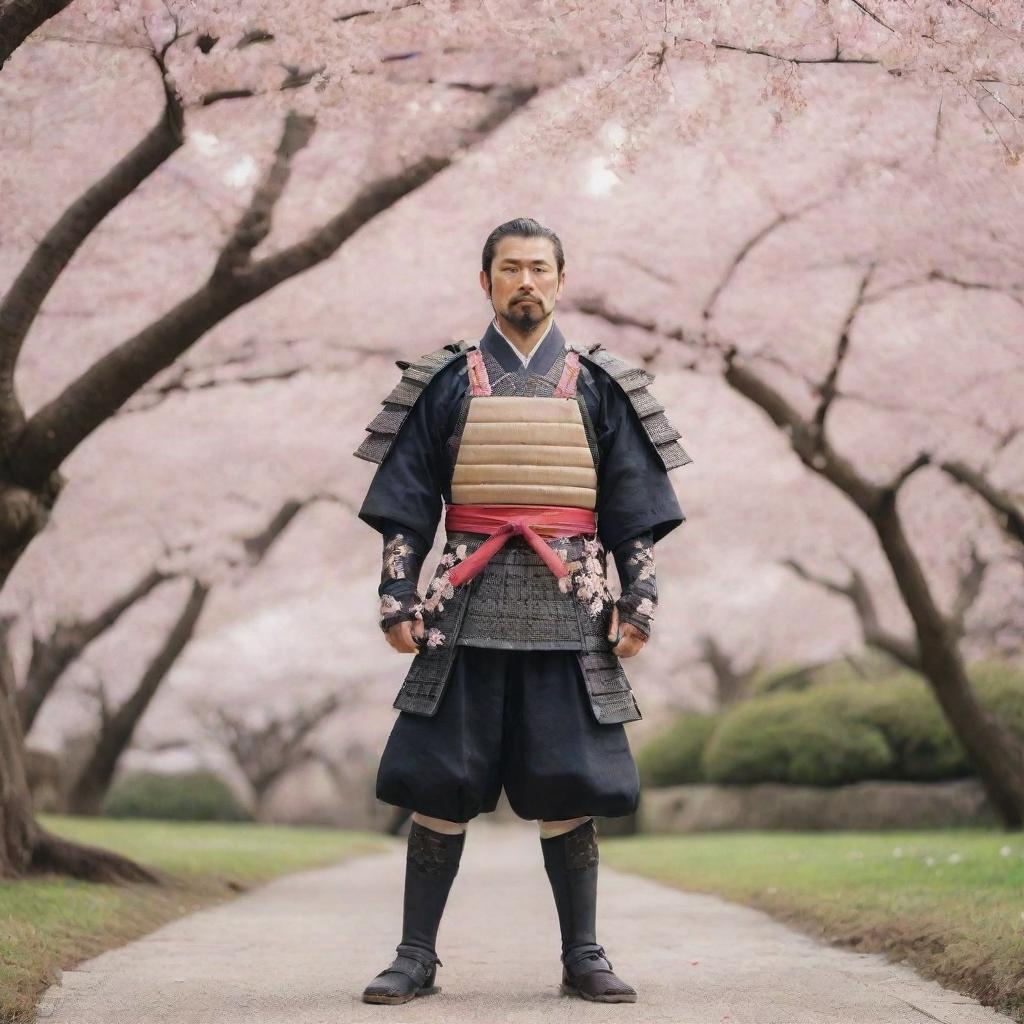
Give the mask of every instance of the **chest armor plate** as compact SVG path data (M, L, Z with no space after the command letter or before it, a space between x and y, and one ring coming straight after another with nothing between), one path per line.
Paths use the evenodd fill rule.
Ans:
M460 504L510 504L567 506L592 510L596 507L597 472L576 397L506 396L470 396L451 486L453 502Z

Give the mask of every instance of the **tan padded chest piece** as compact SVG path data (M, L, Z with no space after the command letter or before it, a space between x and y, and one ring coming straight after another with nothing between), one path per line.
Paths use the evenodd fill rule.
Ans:
M576 395L576 384L579 372L579 353L567 350L562 374L553 396L493 396L481 352L475 348L467 354L471 398L452 481L452 501L459 504L496 504L557 505L589 509L596 508L597 475Z

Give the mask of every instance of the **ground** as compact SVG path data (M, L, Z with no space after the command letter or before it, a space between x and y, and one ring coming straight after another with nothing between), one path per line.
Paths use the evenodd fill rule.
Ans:
M179 919L138 940L80 964L42 995L37 1018L50 1024L206 1024L360 1024L367 1021L526 1022L560 1020L672 1022L678 1024L985 1024L1011 1020L876 954L858 954L825 945L753 909L601 867L599 881L598 934L617 973L639 991L636 1004L594 1004L558 994L560 936L535 825L494 823L484 818L471 823L461 865L438 936L440 992L400 1006L369 1005L359 999L364 985L390 962L400 935L405 840L397 837L390 852L357 857L342 864L283 876L224 904Z

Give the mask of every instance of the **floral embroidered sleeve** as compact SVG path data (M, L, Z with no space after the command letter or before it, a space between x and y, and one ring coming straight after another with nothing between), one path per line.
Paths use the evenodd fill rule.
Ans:
M650 636L657 599L653 533L649 530L617 546L613 552L621 584L621 595L616 603L618 610L620 623L629 622L639 630L647 640Z
M421 565L429 549L429 544L416 532L395 523L382 530L383 542L381 581L378 591L380 598L379 627L385 632L398 623L422 618L422 601L417 588Z

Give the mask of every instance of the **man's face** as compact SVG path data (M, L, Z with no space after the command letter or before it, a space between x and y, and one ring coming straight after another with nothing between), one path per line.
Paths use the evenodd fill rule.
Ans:
M495 311L521 331L527 332L550 316L564 288L565 272L558 274L554 246L549 238L507 236L499 241L491 265L490 285L485 271L480 272L481 285L490 298Z

